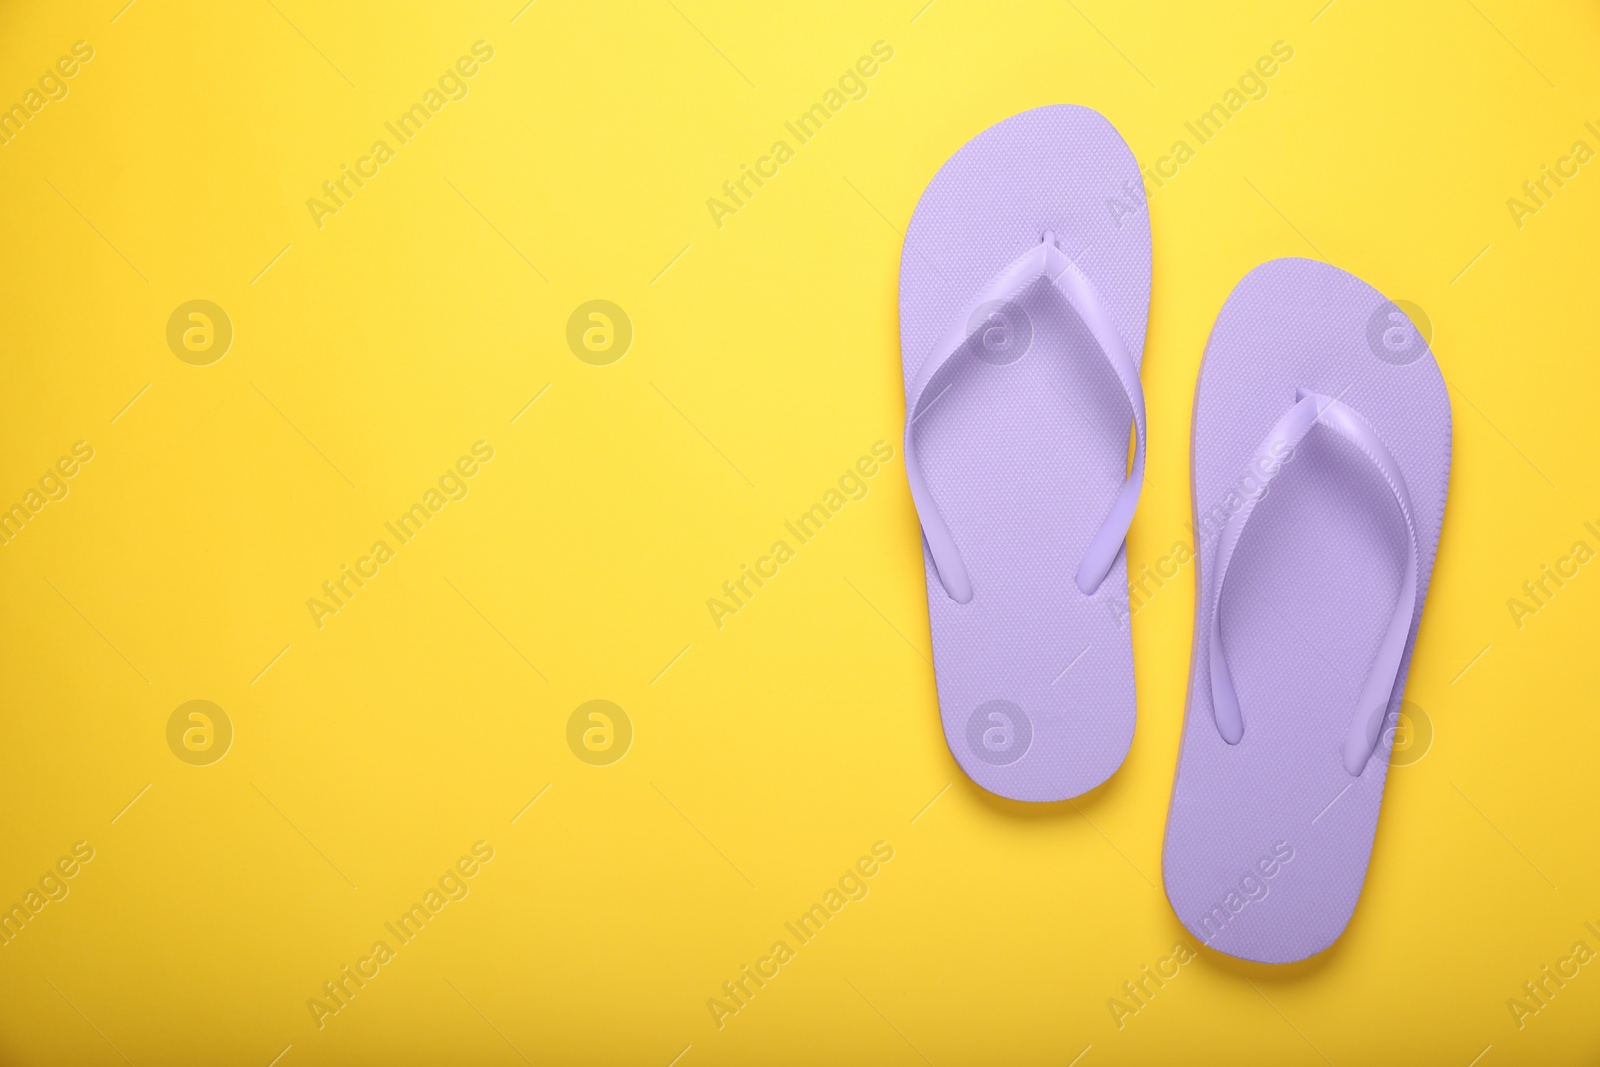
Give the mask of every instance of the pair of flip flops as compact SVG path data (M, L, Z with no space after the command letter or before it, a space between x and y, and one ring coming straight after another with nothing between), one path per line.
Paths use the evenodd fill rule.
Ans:
M1394 304L1360 279L1319 261L1280 258L1254 269L1231 293L1210 335L1197 386L1192 441L1196 618L1182 746L1168 816L1162 874L1173 911L1199 940L1224 953L1265 963L1300 960L1328 947L1347 926L1364 881L1386 777L1393 733L1442 524L1451 455L1450 401L1432 353ZM904 462L923 533L938 698L947 742L962 769L982 788L1011 799L1044 802L1077 796L1104 782L1123 762L1134 734L1135 704L1125 540L1144 482L1146 427L1140 372L1151 288L1151 231L1138 164L1114 127L1093 109L1062 104L1024 112L980 133L939 169L907 227L899 282L907 403Z

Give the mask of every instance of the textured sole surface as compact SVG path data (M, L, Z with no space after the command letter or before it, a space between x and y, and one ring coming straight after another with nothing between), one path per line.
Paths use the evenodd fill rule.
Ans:
M1047 801L1076 796L1105 781L1123 761L1133 736L1135 701L1125 570L1121 555L1095 596L1083 596L1073 581L1075 569L1125 479L1130 413L1116 378L1082 324L1048 282L1040 282L1005 310L942 369L913 428L923 471L971 573L975 595L965 606L948 599L924 550L937 689L947 744L968 776L989 791L1018 800ZM1115 128L1093 109L1058 104L1021 113L977 135L944 165L925 191L908 227L900 274L901 343L908 390L918 368L976 293L1049 230L1097 286L1136 361L1142 359L1151 277L1149 226L1136 162Z
M1407 536L1388 489L1367 461L1332 431L1318 426L1299 445L1252 516L1230 566L1222 607L1223 635L1246 726L1239 745L1226 745L1214 724L1204 619L1197 619L1182 747L1168 819L1163 866L1167 898L1194 936L1221 952L1260 962L1294 962L1327 948L1345 930L1362 889L1384 789L1394 733L1387 729L1361 777L1347 774L1339 753L1359 692L1400 592ZM1364 281L1319 261L1281 258L1254 269L1232 292L1212 330L1196 391L1192 452L1199 615L1205 608L1220 533L1239 496L1247 459L1301 387L1340 399L1368 421L1391 450L1409 487L1419 542L1418 606L1388 713L1397 714L1434 561L1446 498L1451 454L1451 415L1447 390L1430 350L1398 308Z

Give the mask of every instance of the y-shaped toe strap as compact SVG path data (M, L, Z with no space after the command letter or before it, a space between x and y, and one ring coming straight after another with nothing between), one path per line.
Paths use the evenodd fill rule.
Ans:
M913 439L913 424L922 411L925 391L937 373L986 324L977 314L985 304L1013 301L1042 276L1047 278L1082 320L1120 382L1131 409L1136 435L1133 462L1124 484L1080 562L1075 580L1085 596L1096 592L1113 565L1130 526L1143 483L1146 443L1144 400L1138 370L1098 291L1078 266L1057 247L1053 234L1046 233L1040 243L1011 263L964 308L940 343L922 364L909 392L904 447L908 481L935 569L947 594L962 605L972 600L973 590L969 572L921 472Z
M1407 558L1401 591L1376 658L1363 685L1342 748L1343 765L1350 775L1359 777L1375 750L1415 614L1418 579L1418 542L1408 490L1398 465L1377 433L1353 410L1336 399L1299 389L1296 401L1258 446L1246 470L1244 483L1255 486L1228 521L1219 543L1208 608L1209 660L1214 717L1218 732L1229 745L1239 744L1244 732L1243 719L1224 648L1220 620L1222 593L1229 565L1248 520L1291 451L1320 422L1354 444L1385 480L1407 530Z

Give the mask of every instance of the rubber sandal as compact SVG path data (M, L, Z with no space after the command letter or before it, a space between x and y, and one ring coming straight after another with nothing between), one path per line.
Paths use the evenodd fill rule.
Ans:
M929 183L908 226L900 268L900 323L907 401L904 462L922 528L937 691L947 745L966 774L986 790L1015 800L1052 801L1079 795L1107 779L1125 759L1134 729L1135 697L1123 543L1144 481L1145 419L1139 372L1150 295L1150 235L1138 165L1114 126L1092 109L1060 104L1018 114L981 133L956 152ZM1130 420L1136 437L1130 471L1128 456Z
M1302 960L1330 946L1346 928L1362 889L1384 790L1393 733L1438 544L1452 458L1449 395L1431 352L1402 311L1364 281L1319 261L1280 258L1252 270L1232 292L1213 327L1196 389L1192 451L1198 591L1187 713L1166 831L1163 866L1167 896L1179 919L1201 942L1229 955L1270 964Z

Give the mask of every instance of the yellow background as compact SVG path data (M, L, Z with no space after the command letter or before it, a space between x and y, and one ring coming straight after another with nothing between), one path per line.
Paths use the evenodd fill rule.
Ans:
M1600 964L1592 964L1519 1030L1505 1002L1600 923L1594 563L1518 629L1505 603L1598 522L1594 287L1600 175L1592 162L1519 230L1505 202L1600 122L1594 5L1461 0L1129 5L1100 0L1007 7L961 0L774 5L683 0L324 4L287 0L12 3L0 4L0 105L10 106L79 39L96 54L1 152L0 503L9 508L78 440L96 454L0 554L4 839L0 903L17 902L76 840L96 855L0 954L0 1061L31 1064L714 1063L1593 1063L1600 1054ZM957 771L938 729L917 528L898 458L903 402L895 304L901 231L936 167L976 132L1026 107L1072 101L1099 108L1148 164L1280 39L1295 57L1153 200L1154 299L1143 373L1150 418L1150 480L1128 544L1132 572L1185 537L1191 392L1211 321L1237 279L1272 256L1319 255L1425 310L1455 409L1455 469L1440 556L1406 695L1434 726L1432 749L1392 775L1365 895L1343 940L1312 962L1272 969L1203 953L1119 1029L1107 1002L1186 936L1159 890L1161 839L1183 708L1192 611L1191 567L1134 618L1140 716L1130 758L1110 783L1079 801L1027 807L982 794ZM880 438L897 458L739 614L716 629L704 604ZM469 488L319 630L305 604L479 439L496 450ZM496 849L471 886L319 1030L307 1003L479 839ZM706 1005L879 840L896 851L855 901L720 1030ZM705 203L881 39L894 59L735 216L715 227ZM495 57L320 230L305 205L480 39ZM566 745L568 715L595 697L625 708L636 734L620 763L587 766ZM619 363L581 363L564 341L572 309L597 297L625 308L636 336ZM191 298L225 308L236 337L220 362L189 366L166 346L167 317ZM191 698L223 707L236 734L221 762L190 767L167 747L167 718Z

